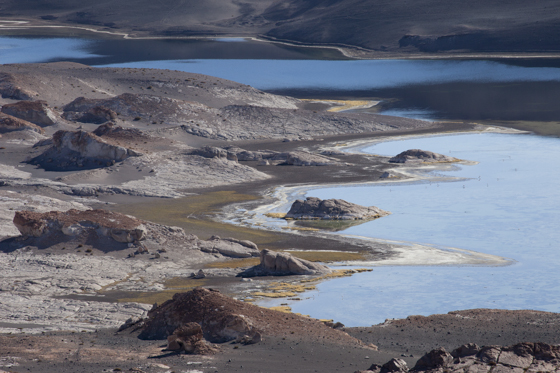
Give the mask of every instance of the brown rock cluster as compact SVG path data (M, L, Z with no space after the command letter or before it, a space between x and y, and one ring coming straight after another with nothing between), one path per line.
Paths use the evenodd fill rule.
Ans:
M475 344L471 343L459 347L450 353L443 348L432 350L418 360L413 368L409 369L406 363L401 359L393 359L381 367L375 363L369 369L358 373L417 372L443 372L470 373L505 372L509 373L538 372L556 372L560 365L560 346L538 343L521 343L507 347L497 346L488 346L480 347Z

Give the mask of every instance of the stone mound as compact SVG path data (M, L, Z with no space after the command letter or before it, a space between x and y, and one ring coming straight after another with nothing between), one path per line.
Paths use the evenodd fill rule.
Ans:
M471 343L459 347L450 353L441 347L427 353L418 360L413 368L409 369L403 359L393 359L382 366L374 364L367 370L360 371L356 373L415 372L486 372L491 371L496 372L541 372L545 373L557 371L560 367L560 346L541 343L519 343L515 345L505 347L497 346L488 346L480 347L475 344Z
M346 344L350 346L361 346L360 342L346 333L329 327L318 320L293 314L288 314L260 307L239 301L226 296L215 290L198 288L188 292L175 294L172 299L154 308L148 312L148 317L143 322L143 329L138 338L145 339L165 339L174 334L181 328L190 323L196 323L200 325L205 339L213 343L219 343L236 340L248 343L255 343L269 336L282 336L289 337L296 333L296 337L326 342L330 340Z
M4 113L0 113L0 133L6 133L15 131L19 131L28 130L36 132L40 134L44 134L44 130L40 127L32 123L12 116Z
M67 171L71 170L106 167L132 156L140 156L141 154L133 150L117 145L112 144L92 133L84 131L57 131L53 136L53 145L40 155L30 160L29 163L39 165L46 170L50 171L63 170Z
M456 158L447 156L429 151L422 150L418 149L410 149L399 154L389 160L389 162L394 163L442 163L455 162L460 161Z
M233 238L221 238L215 235L205 241L199 240L197 244L198 247L201 251L209 253L218 253L224 256L235 258L246 258L259 256L260 252L256 244L250 241L240 240Z
M252 267L238 275L242 277L267 276L300 275L315 275L328 273L332 272L331 269L321 264L308 261L303 259L297 258L290 254L285 252L277 252L265 249L260 252L260 265Z
M42 127L50 126L55 124L57 120L55 113L48 107L46 102L42 101L21 101L16 103L3 105L1 111L1 112L26 121Z
M41 213L28 211L20 211L16 212L13 222L23 236L39 237L51 234L61 233L67 236L80 236L99 235L111 238L120 243L136 242L144 239L146 235L146 229L143 221L134 218L123 214L102 210L87 210L83 211L72 209L65 212L53 211L45 213Z
M374 206L366 207L355 204L339 199L332 199L324 200L314 197L307 197L305 201L301 200L295 200L285 218L292 219L311 220L315 219L328 220L353 220L374 219L391 214Z
M226 159L234 161L238 161L237 155L233 152L221 148L210 146L205 146L194 150L190 153L193 155L197 155L201 156L205 158L217 158Z

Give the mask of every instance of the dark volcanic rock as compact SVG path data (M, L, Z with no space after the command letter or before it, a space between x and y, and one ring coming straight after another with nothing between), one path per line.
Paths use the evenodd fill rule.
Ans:
M96 168L108 166L132 156L139 156L142 154L127 148L113 144L91 133L84 131L57 131L53 136L53 146L40 155L30 160L30 163L39 165L47 170L68 170L84 168Z
M556 372L560 365L560 346L541 343L519 343L515 345L505 347L499 346L485 346L480 349L476 344L470 343L455 349L451 355L441 347L425 354L422 358L418 360L411 372L487 372L491 371L496 372L536 372L549 373ZM378 373L389 372L407 372L406 363L398 364L399 359L393 359L382 367L374 364L368 370L359 372L374 372Z
M47 105L45 101L21 101L16 103L3 105L1 111L6 114L19 118L37 125L43 127L54 125L57 119L55 114Z
M308 261L303 259L297 258L286 252L277 252L265 249L260 252L260 264L241 273L237 276L245 277L264 276L303 275L312 275L323 274L332 272L331 269L321 264Z
M439 163L456 162L459 160L457 158L451 157L436 153L428 151L417 149L411 149L406 151L405 151L390 159L389 162L396 163Z
M350 220L373 219L388 215L390 213L374 206L366 207L355 204L339 199L332 199L324 200L314 197L307 197L306 201L300 200L296 200L287 214L284 218L299 219L313 219L336 220Z

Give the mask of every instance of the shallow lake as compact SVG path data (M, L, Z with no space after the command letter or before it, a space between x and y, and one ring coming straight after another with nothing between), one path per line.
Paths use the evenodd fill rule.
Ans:
M396 183L317 188L306 191L305 195L323 198L339 198L364 205L373 205L391 211L392 215L346 229L345 234L431 244L436 247L454 247L514 259L514 264L507 266L395 266L372 262L373 271L318 285L318 291L309 293L311 298L291 305L294 311L322 318L332 318L348 325L364 325L382 322L387 318L398 318L413 314L427 315L460 309L481 308L532 309L560 312L560 259L558 255L560 238L560 195L557 160L560 155L560 139L529 135L494 134L486 133L428 137L385 142L362 149L367 152L385 155L394 155L408 149L420 148L479 163L475 165L461 165L447 170L431 172L432 179L414 183ZM454 181L441 181L452 176Z
M402 317L412 314L430 314L477 307L518 309L527 308L560 312L560 282L558 253L560 197L557 160L560 156L560 139L525 135L473 134L393 141L376 145L365 151L389 155L411 148L421 148L480 163L436 172L431 181L317 189L306 191L310 195L325 198L342 198L365 205L375 205L392 212L390 216L350 228L343 233L384 239L424 243L439 247L453 247L510 258L515 263L508 266L375 266L373 271L320 284L317 291L308 293L309 299L292 304L294 311L322 318L332 318L348 325L364 325L382 322L385 318ZM558 60L440 61L435 60L413 61L353 61L332 50L317 50L236 40L224 41L101 40L89 38L34 38L0 37L0 63L42 62L68 60L99 66L153 67L208 74L245 83L273 92L293 94L300 97L335 98L387 98L383 111L397 115L425 118L524 120L560 121L560 64Z

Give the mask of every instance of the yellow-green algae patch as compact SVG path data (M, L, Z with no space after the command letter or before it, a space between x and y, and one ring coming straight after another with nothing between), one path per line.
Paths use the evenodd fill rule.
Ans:
M164 282L165 290L157 292L123 292L121 296L116 300L119 302L134 302L150 304L156 303L160 304L172 298L174 294L181 292L185 292L207 284L207 280L203 279L194 279L182 277L175 277Z
M272 243L277 240L277 235L267 231L247 228L240 226L210 220L209 216L219 212L222 207L229 204L260 199L259 196L244 194L233 191L219 191L171 199L159 199L142 203L120 204L113 207L115 211L132 215L138 218L148 220L156 223L181 227L188 233L194 233L202 239L209 239L212 235L229 236L254 242L258 245Z
M277 298L286 298L293 297L297 294L316 289L315 285L322 281L334 278L350 276L356 273L372 271L372 269L361 268L361 269L336 270L328 274L309 279L300 280L292 283L284 282L272 282L267 286L265 291L258 291L250 293L252 297Z
M236 259L218 262L214 262L210 263L205 266L207 268L240 268L254 266L260 264L260 258L250 258Z

